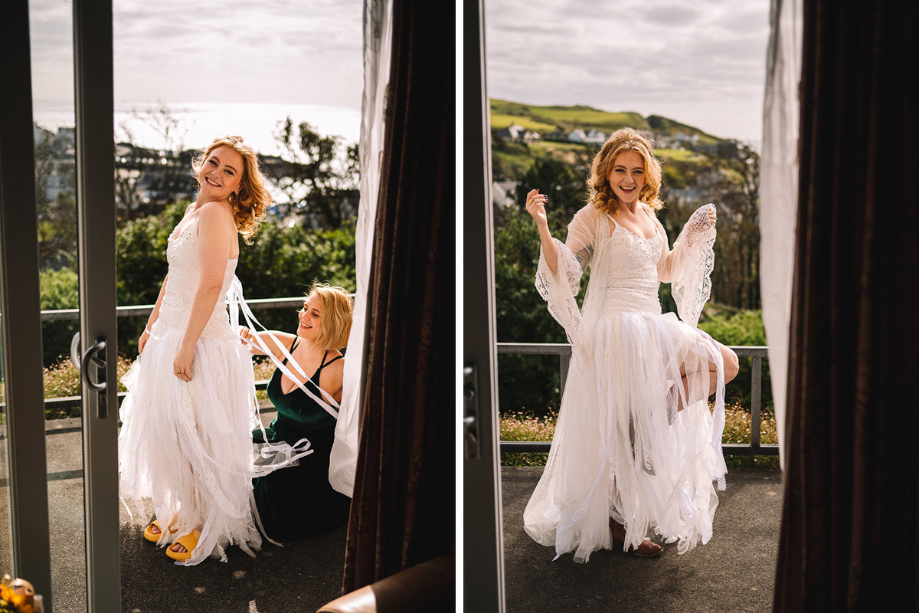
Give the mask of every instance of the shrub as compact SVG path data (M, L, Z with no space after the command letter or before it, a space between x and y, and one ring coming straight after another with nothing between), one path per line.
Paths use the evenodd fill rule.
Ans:
M269 219L263 223L253 245L247 246L242 243L236 273L242 283L247 299L304 295L314 280L342 286L351 292L355 290L355 245L353 224L334 230L311 230L296 226L290 227ZM168 270L166 251L168 237L183 215L188 203L167 206L162 215L131 220L116 232L117 276L117 299L119 305L154 304ZM78 308L78 279L73 269L42 272L42 309ZM79 328L76 321L43 322L44 364L50 368L68 354L71 339ZM132 358L137 355L136 344L147 321L147 316L118 318L119 353ZM257 316L266 327L284 330L296 328L296 319L293 310L258 311Z
M69 357L57 363L43 369L44 393L45 399L73 397L81 395L80 374L73 365ZM46 408L46 419L58 419L72 417L78 417L82 414L80 406L65 408ZM117 361L116 370L119 379L118 392L123 392L127 390L119 380L130 367L132 362L124 357L119 357Z
M553 437L558 415L558 412L551 411L541 418L531 413L519 412L501 417L500 424L501 440L512 441L551 441ZM502 466L545 466L549 453L528 452L502 454L501 461Z
M75 309L79 307L78 276L74 270L67 268L63 268L59 270L50 270L42 271L39 275L41 310L52 310ZM50 366L61 360L62 355L69 354L69 349L72 338L79 330L79 324L77 320L42 321L42 331L43 365Z
M699 323L699 327L724 345L735 346L765 346L766 342L764 325L761 310L740 311L733 315L716 314L708 316L706 321ZM728 387L728 396L744 405L749 412L751 404L752 358L739 358L739 374ZM768 360L764 357L762 367L762 407L767 408L773 406L771 383Z
M538 417L530 413L519 412L500 416L500 439L506 441L552 441L558 414L554 411L543 417ZM741 405L735 403L725 406L725 424L722 440L722 444L749 444L751 440L751 414ZM501 466L545 466L548 457L548 453L501 453ZM778 467L778 458L774 456L727 456L725 460L728 467L744 467L748 466L767 467ZM770 411L762 411L761 416L761 444L778 444L777 429L774 414Z

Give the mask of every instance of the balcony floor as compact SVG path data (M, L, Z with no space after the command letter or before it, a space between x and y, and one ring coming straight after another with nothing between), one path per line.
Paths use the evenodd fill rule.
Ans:
M132 521L122 504L120 510L121 588L122 611L133 613L160 612L202 612L314 611L340 595L344 570L346 526L329 534L279 547L266 542L254 559L237 547L229 547L227 564L209 559L194 567L179 567L160 550L142 538L142 526ZM83 512L82 443L78 419L49 421L49 430L63 429L64 433L49 434L47 438L53 602L54 611L77 613L87 610ZM275 412L262 413L263 422L269 423ZM9 548L5 533L0 541L0 548ZM5 484L0 487L0 495L7 496ZM148 516L152 515L152 507L147 509Z
M542 472L542 467L502 467L502 493L504 508L504 527L505 590L507 610L512 613L532 613L544 611L581 611L585 612L646 611L655 613L684 612L772 612L773 585L777 557L782 498L782 476L778 469L730 469L726 491L720 493L712 540L684 555L677 554L675 545L665 545L663 555L653 559L643 559L617 551L597 551L586 564L576 564L569 553L553 563L554 551L533 541L523 530L522 517L525 506Z

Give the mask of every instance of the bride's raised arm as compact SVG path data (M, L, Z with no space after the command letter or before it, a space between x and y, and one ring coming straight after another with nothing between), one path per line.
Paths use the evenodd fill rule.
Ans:
M574 343L579 337L578 331L581 321L581 314L575 298L579 290L581 276L589 264L593 254L595 209L590 206L585 207L576 214L568 228L568 235L565 243L551 237L548 229L542 204L532 205L528 200L528 210L535 219L540 230L541 246L535 281L536 288L543 299L547 301L550 313L565 329L570 341ZM536 199L545 197L536 193Z
M562 288L566 288L571 297L576 296L579 290L581 277L592 259L594 247L594 220L596 210L589 206L581 209L569 224L567 237L565 243L550 236L548 241L542 240L540 257L537 272L536 285L541 296L548 301L552 302L550 287L555 284ZM565 296L558 295L559 300ZM548 235L548 229L544 232Z
M716 213L714 204L708 204L696 210L691 216L675 242L671 251L664 240L660 258L657 263L658 275L661 281L672 283L672 295L676 303L679 314L683 321L695 326L705 304L710 296L711 288L710 276L713 269ZM658 220L659 228L663 233L663 229Z

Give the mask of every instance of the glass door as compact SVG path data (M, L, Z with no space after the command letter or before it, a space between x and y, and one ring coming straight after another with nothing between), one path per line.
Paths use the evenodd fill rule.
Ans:
M111 2L94 0L76 0L71 6L37 0L16 0L7 5L0 29L5 79L9 84L0 121L0 326L4 404L0 409L0 441L3 453L0 470L0 570L30 580L44 599L45 611L116 611L120 609L120 571L117 484L117 402L115 364L115 241ZM46 320L71 318L73 312L41 313L43 299L67 294L69 280L73 303L49 308L78 307L78 324ZM69 337L78 328L81 343L76 355L83 373L68 372ZM73 417L55 420L65 408Z
M87 599L90 611L116 611L120 609L120 567L117 439L118 432L115 223L114 166L112 0L75 0L73 5L76 130L75 135L80 317L82 367L82 409Z
M463 250L464 352L463 393L464 413L463 514L464 607L466 611L505 611L499 437L497 409L496 345L492 211L489 193L490 181L488 123L485 90L483 20L481 2L467 2L464 6L466 27L464 49L464 195Z
M24 0L4 4L4 17L0 22L0 52L3 58L5 88L3 110L0 114L0 334L2 338L3 405L1 433L3 445L3 471L0 497L3 519L0 540L0 571L30 580L49 606L51 589L48 496L46 481L45 439L43 403L37 232L34 173L28 3Z

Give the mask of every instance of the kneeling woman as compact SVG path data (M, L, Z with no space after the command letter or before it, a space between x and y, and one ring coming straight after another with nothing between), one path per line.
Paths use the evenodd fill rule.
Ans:
M299 465L282 469L253 480L255 499L263 530L269 538L278 541L296 541L329 532L347 522L351 499L334 490L328 481L329 459L337 419L315 399L342 401L344 355L339 350L346 345L351 326L353 304L344 289L314 284L299 313L299 324L296 335L279 332L255 332L242 327L239 335L252 343L256 334L263 340L259 344L272 350L273 357L284 364L294 380L279 368L274 371L267 388L268 397L277 409L277 416L265 431L268 441L264 440L260 429L253 433L255 443L287 441L294 445L304 437L310 441L313 453L301 459ZM270 335L281 342L294 363L289 361ZM254 355L266 355L254 345L251 350Z

